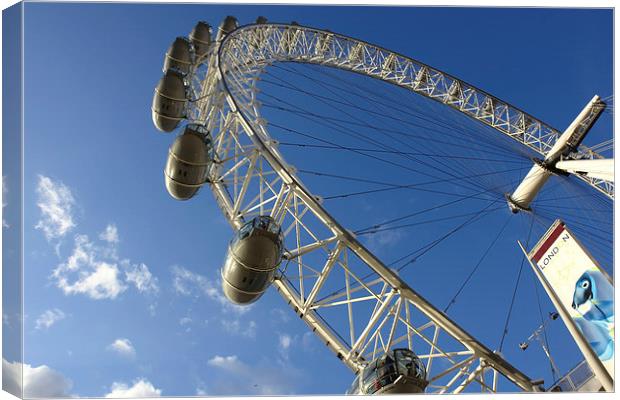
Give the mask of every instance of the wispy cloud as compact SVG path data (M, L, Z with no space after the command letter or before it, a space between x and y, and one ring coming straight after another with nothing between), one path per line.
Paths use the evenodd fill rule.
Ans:
M228 333L239 336L250 338L256 338L256 333L257 325L255 321L249 321L245 323L238 319L234 319L230 320L226 319L222 319L221 324L222 328Z
M133 398L156 397L161 397L161 389L157 389L153 384L144 378L134 380L132 387L122 382L114 382L111 387L111 391L104 396L107 398Z
M290 315L292 314L289 309L286 311L280 308L274 308L270 310L270 314L274 317L276 323L285 323L289 322L291 318Z
M135 349L132 344L130 340L125 338L117 338L114 342L107 346L108 350L116 353L124 357L131 358L135 357L136 353Z
M242 393L250 395L288 395L295 394L297 386L303 377L302 373L292 365L288 365L282 368L274 368L272 363L265 360L253 365L248 364L240 360L237 355L224 356L216 355L206 363L220 374L214 378L209 391L209 395L238 395Z
M109 224L104 231L99 234L99 239L103 241L105 241L109 243L115 244L119 242L118 230L115 224Z
M381 231L367 236L367 242L368 249L374 252L379 252L384 251L389 248L395 246L402 239L403 235L401 231L391 231Z
M37 205L41 212L41 216L35 227L43 232L48 241L55 239L62 238L76 226L73 219L73 208L75 201L73 196L69 188L59 181L55 181L48 177L39 175L36 190L38 197Z
M238 314L243 314L249 311L253 305L245 306L241 306L231 303L224 295L218 281L213 281L202 275L191 271L181 266L172 266L172 277L173 289L177 294L185 296L196 296L194 297L204 296L220 304L225 310L234 312Z
M46 365L42 365L34 367L29 364L22 364L16 361L10 362L3 358L2 361L2 367L3 389L18 396L21 394L22 380L23 376L23 396L32 398L37 397L49 398L56 397L70 397L70 390L72 386L72 382L57 371Z
M156 293L159 291L158 278L154 277L146 265L142 263L138 264L132 264L127 260L122 260L121 265L125 271L125 277L126 281L134 285L137 290L142 293Z
M193 322L193 321L191 318L187 317L183 317L179 320L179 324L180 326L185 328L185 332L187 333L191 332L192 328L191 326Z
M289 358L289 351L294 341L297 339L287 334L283 334L279 333L278 336L278 342L279 346L278 349L281 356L284 360L288 360Z
M278 332L277 338L278 352L280 358L279 362L284 363L288 362L291 353L295 348L295 351L300 350L307 352L312 351L316 338L313 332L306 332L302 335L293 335Z
M42 328L48 329L57 322L65 318L66 316L62 310L55 308L56 309L51 309L44 312L36 319L35 324L35 329L44 329Z

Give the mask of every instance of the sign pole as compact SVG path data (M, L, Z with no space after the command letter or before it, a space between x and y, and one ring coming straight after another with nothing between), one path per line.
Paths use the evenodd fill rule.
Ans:
M585 339L575 324L572 318L563 305L539 269L530 259L527 252L520 241L516 241L524 254L537 277L541 283L574 339L590 367L604 388L608 392L613 392L614 388L613 381L609 373L591 347Z

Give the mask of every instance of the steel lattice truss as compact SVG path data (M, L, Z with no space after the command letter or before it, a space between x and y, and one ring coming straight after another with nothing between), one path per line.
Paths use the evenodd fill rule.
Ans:
M224 52L234 63L236 69L242 65L234 57L240 57L251 64L243 68L260 67L279 61L289 61L319 64L360 73L405 88L449 106L493 128L535 151L544 157L562 132L507 103L452 76L410 58L359 40L329 32L298 26L268 24L244 27L226 41ZM614 198L614 183L603 180L576 174L576 176L610 198ZM603 157L582 144L577 150L569 155L567 159L599 159Z
M338 358L355 372L390 348L409 347L427 364L430 392L457 392L479 388L483 391L496 391L500 375L527 392L537 389L530 379L471 336L412 289L370 252L329 214L298 178L293 167L286 163L266 129L266 121L261 118L256 85L264 68L273 63L286 61L319 64L356 72L404 87L454 108L496 129L543 155L550 149L559 135L558 131L515 108L459 80L411 59L363 42L328 32L292 25L265 24L244 26L231 33L220 42L215 42L209 55L191 76L192 104L188 118L205 124L212 134L217 158L211 172L211 186L218 204L233 227L239 228L245 220L258 215L270 215L280 223L284 232L286 252L274 285L291 307ZM613 197L613 184L579 176L604 194ZM572 158L598 158L597 154L582 145Z

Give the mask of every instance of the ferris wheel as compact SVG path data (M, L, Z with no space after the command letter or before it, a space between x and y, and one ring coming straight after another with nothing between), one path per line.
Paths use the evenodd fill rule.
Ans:
M338 358L358 376L351 387L353 393L425 392L456 393L477 389L496 393L501 379L524 391L539 391L539 384L488 348L408 285L397 272L369 250L355 233L329 212L322 197L316 195L301 181L299 170L287 162L264 117L258 85L267 68L275 64L296 63L318 65L365 76L406 89L485 127L539 157L527 166L529 172L504 199L512 212L530 211L537 195L553 174L571 175L605 198L614 199L613 177L609 173L609 160L580 143L605 108L605 102L596 95L564 133L513 106L446 73L392 51L333 32L291 24L273 24L261 17L255 23L239 27L234 17L226 17L214 36L208 23L199 22L188 37L175 40L165 57L164 74L156 89L153 101L153 120L157 128L170 133L183 121L188 121L171 146L164 174L168 193L180 200L190 199L204 185L208 185L224 215L235 231L221 275L224 294L237 305L254 302L272 285L291 308ZM469 197L481 196L485 191L475 191ZM323 141L331 149L340 145ZM369 151L347 148L368 155Z

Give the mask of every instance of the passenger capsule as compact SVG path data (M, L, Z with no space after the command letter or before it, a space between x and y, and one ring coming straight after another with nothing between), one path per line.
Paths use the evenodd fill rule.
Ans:
M175 69L169 69L160 80L155 90L152 105L152 117L154 125L160 130L165 132L169 132L175 129L181 120L185 118L187 98L185 85L183 75Z
M238 304L248 304L257 300L267 289L281 260L283 248L283 236L280 228L271 217L259 216L248 222L239 229L229 246L226 260L222 269L222 284L224 293L231 302Z
M165 185L170 195L177 200L187 200L194 196L202 185L208 181L208 170L213 158L210 133L203 126L195 124L190 124L185 127L183 134L177 137L169 149L169 153L164 173L165 175Z
M227 16L224 20L219 26L216 40L220 41L221 40L228 34L234 30L238 28L238 23L236 18L231 16Z
M258 16L256 20L256 24L266 24L268 22L267 18L263 16Z
M211 26L207 23L203 21L199 21L190 33L189 38L194 47L197 60L203 57L207 52L211 43L211 39L212 31Z
M177 37L167 50L165 57L163 71L165 72L172 68L176 69L185 75L188 74L193 63L193 55L190 41L186 38L182 37Z
M362 394L366 395L377 394L391 394L422 393L428 384L425 367L421 360L411 350L404 348L391 350L379 358L371 362L360 372L347 392L347 394Z

